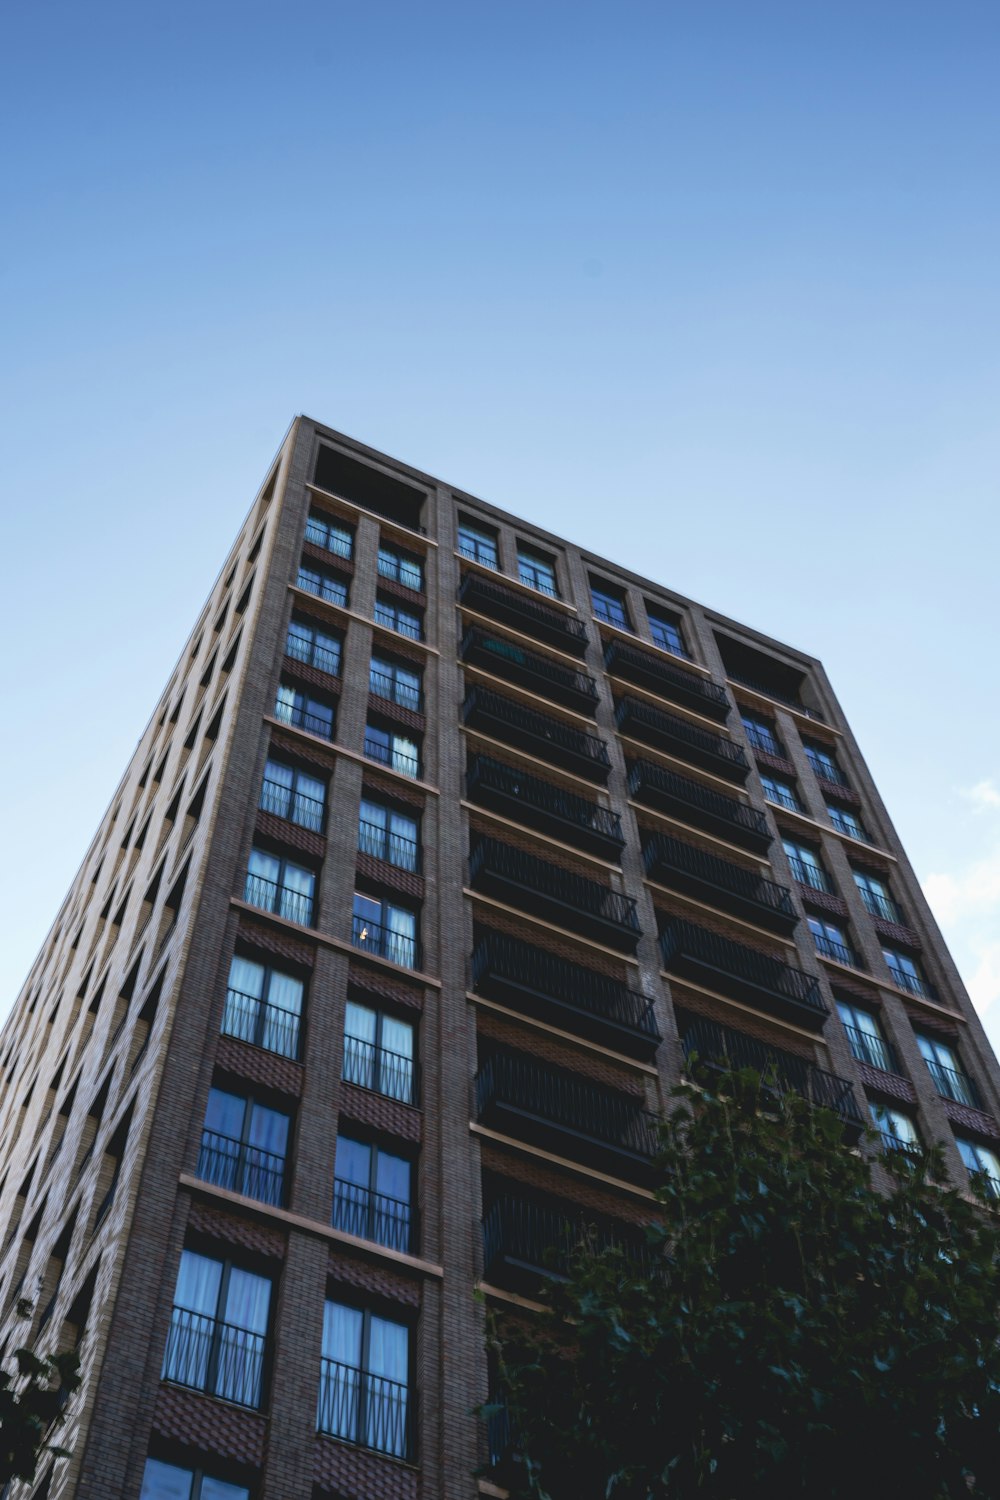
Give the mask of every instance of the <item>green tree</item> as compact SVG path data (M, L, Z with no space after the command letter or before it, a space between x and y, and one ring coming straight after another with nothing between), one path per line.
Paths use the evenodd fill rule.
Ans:
M699 1072L697 1085L682 1085L663 1133L657 1192L663 1224L649 1230L649 1261L637 1264L616 1251L577 1249L566 1282L550 1280L542 1292L545 1311L517 1323L491 1321L491 1336L514 1439L502 1477L517 1500L744 1500L812 1496L840 1500L899 1495L911 1500L1000 1496L1000 1261L997 1214L948 1187L939 1148L916 1158L895 1151L882 1158L886 1176L875 1190L872 1160L845 1144L842 1120L791 1095L780 1099L750 1070L722 1076Z
M39 1356L28 1348L18 1347L12 1353L13 1369L0 1369L0 1485L12 1479L33 1480L39 1463L45 1456L68 1457L67 1451L49 1442L49 1435L64 1422L64 1408L70 1395L80 1385L79 1358L75 1351ZM32 1304L23 1300L16 1306L19 1318L30 1317Z

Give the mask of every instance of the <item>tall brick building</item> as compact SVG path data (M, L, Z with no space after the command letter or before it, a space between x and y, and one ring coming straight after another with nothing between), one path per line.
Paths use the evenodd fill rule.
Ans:
M522 1309L548 1256L565 1251L582 1219L628 1250L650 1213L655 1120L690 1051L775 1067L778 1078L841 1114L849 1141L872 1118L894 1146L941 1139L956 1183L983 1169L1000 1190L997 1065L819 662L306 419L296 420L209 597L0 1039L3 1343L79 1344L86 1384L68 1407L71 1460L42 1475L34 1494L102 1500L461 1500L501 1492L502 1470L472 1477L494 1446L469 1409L488 1392L480 1301ZM35 1303L30 1324L15 1314L23 1295Z

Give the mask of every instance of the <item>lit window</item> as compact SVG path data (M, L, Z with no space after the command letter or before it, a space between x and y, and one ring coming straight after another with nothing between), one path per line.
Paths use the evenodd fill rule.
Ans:
M414 1032L410 1024L352 1001L348 1001L345 1014L345 1035L343 1077L345 1081L406 1103L414 1103Z
M408 968L416 968L416 914L387 900L380 900L355 892L353 913L352 940L356 947Z
M212 1394L241 1405L257 1408L262 1402L265 1347L271 1289L270 1279L243 1270L235 1266L184 1249L181 1258L162 1372L162 1379Z
M259 806L264 810L312 831L322 831L326 788L323 782L303 772L269 759L266 763Z
M517 552L519 580L525 585L551 596L558 596L554 559L519 544Z
M317 1429L340 1439L403 1459L409 1453L408 1429L409 1339L407 1327L352 1306L326 1301L324 1315L320 1388L317 1417Z
M284 1173L290 1121L287 1115L254 1101L213 1087L209 1093L197 1170L199 1178L214 1185L274 1206L281 1206L284 1194Z
M341 1135L337 1138L332 1226L342 1231L404 1253L411 1249L411 1162L374 1145Z
M358 849L407 871L415 872L418 865L418 826L415 818L363 798L360 809Z
M423 564L419 558L391 547L380 545L378 551L378 560L377 565L379 574L415 591L423 591Z
M221 1031L225 1034L286 1057L297 1058L299 1051L299 1034L304 992L304 981L238 955L232 959Z

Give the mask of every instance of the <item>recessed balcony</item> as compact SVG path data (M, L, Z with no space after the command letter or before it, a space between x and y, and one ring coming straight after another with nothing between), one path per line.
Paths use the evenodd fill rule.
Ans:
M667 835L655 834L647 839L643 852L647 872L652 880L680 893L692 895L703 901L775 931L790 933L799 920L787 888L744 868Z
M578 657L586 655L587 633L582 622L574 616L515 590L477 572L470 571L463 577L458 594L459 603Z
M517 1053L497 1052L484 1063L475 1079L474 1091L476 1118L485 1125L602 1170L645 1181L658 1147L657 1119L632 1098Z
M494 1202L483 1219L484 1278L493 1284L530 1293L545 1278L566 1279L574 1253L580 1246L599 1252L616 1248L635 1267L647 1267L651 1257L641 1228L607 1218L543 1205L522 1196L505 1195Z
M527 912L626 952L634 952L641 934L634 900L597 882L493 839L481 839L470 853L469 878L473 887Z
M626 697L617 704L615 718L622 734L706 769L723 778L738 783L744 782L749 774L749 764L741 747L732 741L640 700Z
M468 693L463 706L463 719L469 727L522 749L541 761L559 766L585 779L602 784L608 780L610 763L607 747L603 740L549 716L527 708L523 704L475 685Z
M637 801L728 841L761 853L766 852L774 838L764 813L724 793L716 792L700 783L654 763L639 760L631 765L628 780L629 795Z
M652 1058L661 1039L651 1001L621 981L588 969L534 946L491 932L479 941L472 956L471 979L473 991L517 1011L647 1061Z
M730 712L730 702L724 689L713 682L675 665L626 641L614 640L607 644L604 655L605 668L609 673L718 721L724 724Z
M476 756L470 763L466 779L467 794L470 800L499 812L517 822L523 823L616 863L625 844L619 815L583 797L485 756Z
M471 627L463 638L460 649L461 658L467 663L591 717L595 716L597 703L597 687L593 677L528 650L513 641L493 635L477 627Z
M800 969L769 955L735 942L694 924L672 919L664 929L660 941L664 967L670 973L817 1031L821 1030L829 1012L821 997L818 980Z

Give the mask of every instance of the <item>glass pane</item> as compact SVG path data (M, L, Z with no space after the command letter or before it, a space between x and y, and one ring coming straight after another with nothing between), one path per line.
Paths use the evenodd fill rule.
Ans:
M375 1011L351 1001L347 1001L345 1016L345 1035L374 1044L376 1040L376 1026L377 1016Z
M242 994L258 998L263 996L265 969L263 965L234 955L230 969L228 987Z
M211 1318L216 1315L223 1268L221 1263L185 1249L182 1253L173 1305Z
M363 1315L360 1310L327 1300L324 1310L322 1349L322 1357L360 1369L361 1363L363 1324Z
M190 1500L192 1492L193 1474L189 1471L151 1459L147 1459L144 1471L140 1500Z
M211 1088L209 1095L205 1119L205 1130L236 1140L241 1139L246 1111L246 1100L216 1088Z
M225 1321L233 1326L246 1331L262 1335L266 1332L271 1288L270 1279L232 1267L226 1296Z
M339 1136L336 1143L335 1172L337 1179L368 1190L371 1180L371 1148L368 1144L359 1142L344 1136Z
M280 861L277 857L254 848L250 854L248 865L248 871L250 875L275 883L277 882L280 871Z
M245 1487L203 1476L199 1500L249 1500L249 1490Z

